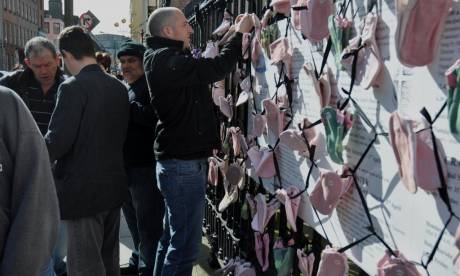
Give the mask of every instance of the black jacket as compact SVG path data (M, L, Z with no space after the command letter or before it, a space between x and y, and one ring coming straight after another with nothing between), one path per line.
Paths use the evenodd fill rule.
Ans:
M121 205L128 193L127 186L127 178L125 173L123 157L123 149L129 117L128 93L126 87L118 80L103 72L97 63L85 67L75 76L68 79L59 87L57 104L50 123L48 132L45 137L51 161L57 160L55 171L56 184L60 206L62 219L73 219L94 215Z
M150 103L150 97L145 76L143 76L132 84L128 86L128 91L130 106L130 118L124 151L125 161L125 165L130 167L137 166L143 166L152 165L154 162L153 146L154 142L154 131L157 121L156 116Z
M31 112L42 134L45 135L47 131L49 122L56 103L57 93L58 87L66 78L61 70L58 67L55 77L55 83L45 95L40 84L36 79L31 69L27 68L24 70L18 70L9 75L7 75L0 79L0 85L3 85L13 90L20 95L23 100Z
M222 79L231 72L241 54L242 33L237 33L224 47L216 59L194 59L190 53L182 51L183 43L181 42L159 37L151 37L147 39L147 50L144 56L144 66L153 106L158 118L154 148L156 159L195 159L209 156L212 150L220 147L219 139L218 124L209 87L210 84Z

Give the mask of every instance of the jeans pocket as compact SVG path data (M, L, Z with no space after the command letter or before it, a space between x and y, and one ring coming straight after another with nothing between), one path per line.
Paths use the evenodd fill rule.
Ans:
M178 163L178 175L181 176L199 176L199 175L203 174L204 168L204 162L200 160L191 160L189 161L183 161Z
M170 198L175 196L180 192L177 175L178 171L178 166L176 160L168 160L164 161L158 161L156 168L157 186L164 198Z
M186 167L181 171L180 180L182 190L186 190L190 193L189 197L193 197L196 196L200 199L204 195L206 188L206 165L205 161L199 161L197 160L194 164Z

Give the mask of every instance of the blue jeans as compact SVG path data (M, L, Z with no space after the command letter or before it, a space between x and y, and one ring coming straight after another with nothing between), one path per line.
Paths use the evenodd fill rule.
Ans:
M122 206L123 212L125 216L128 227L132 236L135 248L134 252L139 253L138 264L139 276L151 276L153 271L158 242L161 237L163 231L164 201L162 196L156 185L155 171L153 166L145 166L143 167L128 167L126 170L129 181L129 187L130 195L127 201Z
M158 160L156 169L158 186L165 199L166 207L166 211L164 219L165 226L165 230L158 246L155 265L154 276L172 276L179 275L183 276L192 275L193 263L197 259L201 242L205 202L206 178L207 164L206 159L190 160L182 160L172 159L159 161Z

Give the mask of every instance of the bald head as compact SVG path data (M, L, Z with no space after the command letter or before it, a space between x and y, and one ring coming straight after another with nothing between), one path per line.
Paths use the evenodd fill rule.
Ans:
M155 10L150 16L148 20L148 25L151 36L164 36L163 29L166 27L175 27L176 19L177 15L182 13L178 8L172 7L163 7Z
M160 37L181 42L183 43L183 49L190 48L191 35L193 34L193 30L184 14L179 9L171 7L164 7L156 10L150 15L148 23L149 30L152 37Z

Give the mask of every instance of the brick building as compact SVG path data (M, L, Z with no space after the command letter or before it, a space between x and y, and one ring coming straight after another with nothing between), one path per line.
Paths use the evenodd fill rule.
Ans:
M9 70L14 67L14 65L23 61L23 49L26 42L31 38L38 35L44 36L43 28L44 12L43 0L3 0L2 3L0 34L2 38L0 45L0 69Z

